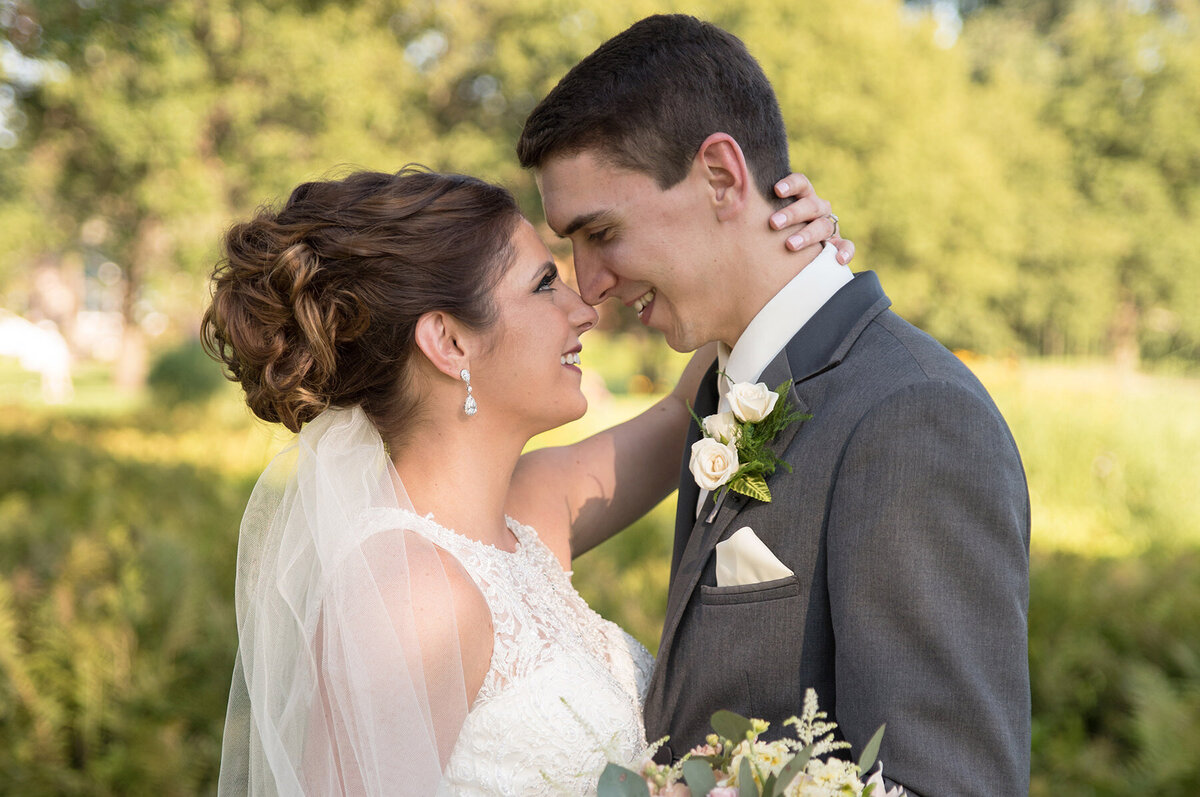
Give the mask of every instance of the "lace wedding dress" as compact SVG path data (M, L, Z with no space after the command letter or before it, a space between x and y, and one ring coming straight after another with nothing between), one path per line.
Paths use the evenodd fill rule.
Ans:
M422 517L402 509L377 510L367 523L382 528L402 526L411 529L456 557L481 590L492 613L494 642L491 664L459 735L445 773L441 793L459 795L593 794L601 771L609 760L635 767L647 748L641 707L654 662L648 651L619 627L597 615L577 593L556 557L529 526L507 519L518 545L512 553L461 535L436 523L431 516Z

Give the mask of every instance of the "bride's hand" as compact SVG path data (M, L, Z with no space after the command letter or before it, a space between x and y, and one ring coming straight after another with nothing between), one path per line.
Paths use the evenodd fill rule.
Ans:
M853 242L841 238L831 214L831 206L829 202L819 197L808 178L802 174L792 173L775 184L775 193L782 198L795 198L794 202L773 213L769 222L771 229L782 230L796 228L787 238L785 244L789 250L796 251L813 243L826 240L835 246L838 252L837 258L840 263L846 264L853 258L855 250Z

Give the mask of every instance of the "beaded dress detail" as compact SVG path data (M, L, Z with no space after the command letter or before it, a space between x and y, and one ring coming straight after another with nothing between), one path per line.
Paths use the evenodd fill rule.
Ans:
M642 707L654 659L636 639L592 610L570 583L570 575L533 529L507 517L507 525L517 539L516 551L509 552L459 534L436 523L431 515L422 517L403 510L384 510L371 519L382 527L400 525L412 529L454 556L477 584L491 610L495 641L489 669L463 726L446 770L441 793L459 795L533 795L594 794L599 774L609 760L637 767L646 749ZM403 523L396 524L395 512L405 515Z

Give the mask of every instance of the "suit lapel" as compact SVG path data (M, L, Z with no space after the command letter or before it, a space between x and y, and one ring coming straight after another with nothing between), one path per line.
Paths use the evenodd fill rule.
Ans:
M677 497L676 527L670 574L670 583L674 583L682 556L694 524L696 506L699 495L699 488L690 473L689 464L691 445L701 438L701 432L693 421L689 426L682 458L680 482ZM693 411L702 418L715 411L717 403L717 364L715 360L701 382L693 406Z

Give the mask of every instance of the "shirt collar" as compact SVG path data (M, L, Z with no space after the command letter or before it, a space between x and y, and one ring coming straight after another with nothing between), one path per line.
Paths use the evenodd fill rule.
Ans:
M723 343L718 343L718 365L732 383L757 381L766 367L794 336L831 297L854 278L850 269L836 261L836 247L826 243L819 255L793 278L757 313L731 350ZM721 402L725 403L723 386Z

